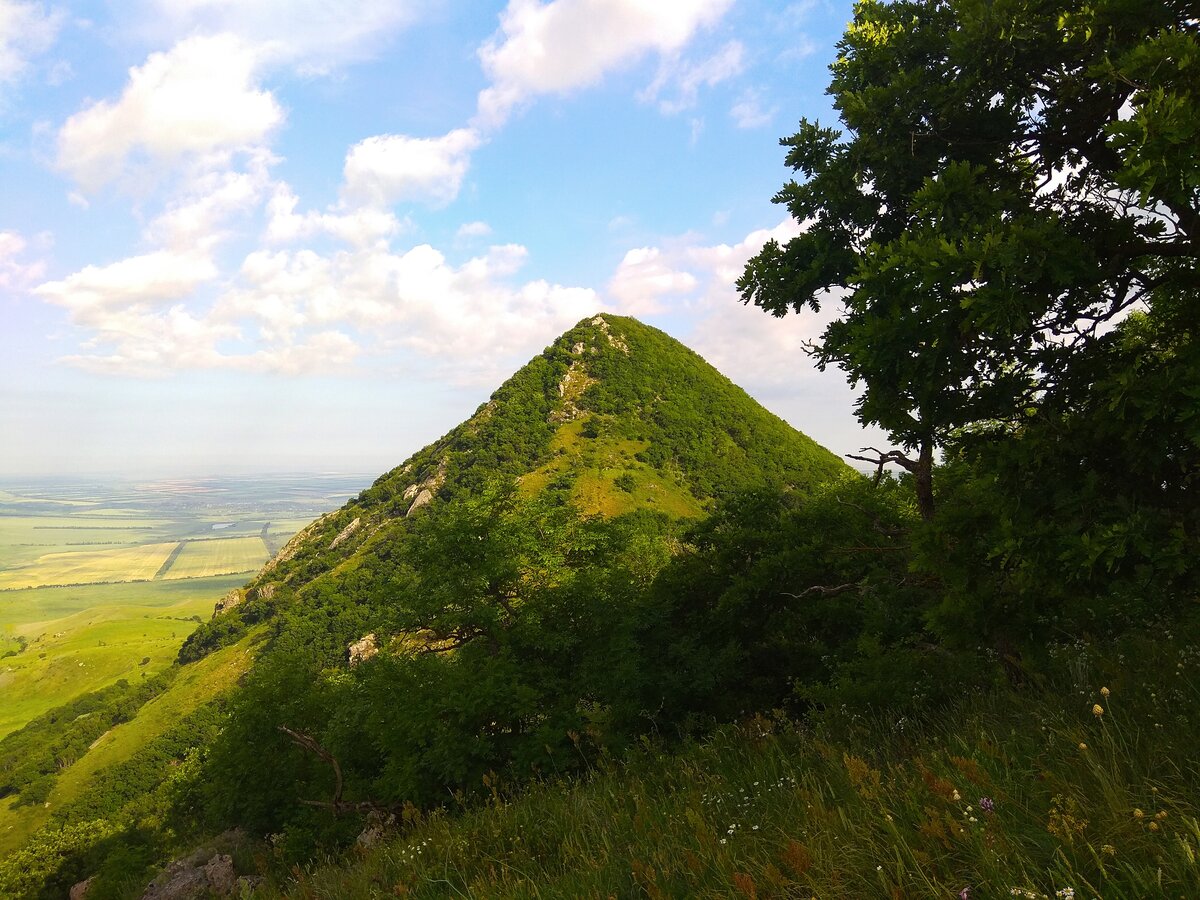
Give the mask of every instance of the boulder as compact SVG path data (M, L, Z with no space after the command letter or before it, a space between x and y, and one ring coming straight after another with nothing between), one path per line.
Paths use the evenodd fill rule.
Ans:
M348 653L349 665L352 667L375 656L379 651L379 643L375 634L371 633L348 645Z

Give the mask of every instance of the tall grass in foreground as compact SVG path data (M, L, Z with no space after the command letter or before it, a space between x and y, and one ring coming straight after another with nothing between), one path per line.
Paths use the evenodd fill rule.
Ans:
M667 756L649 747L620 763L603 764L582 782L543 782L508 798L494 783L492 800L483 807L419 818L387 839L340 862L293 872L261 895L314 898L399 897L847 897L1091 898L1200 897L1200 694L1196 679L1200 648L1168 639L1127 643L1100 660L1082 643L1059 651L1051 667L1059 674L1040 688L966 696L956 705L919 720L834 712L811 726L760 717Z

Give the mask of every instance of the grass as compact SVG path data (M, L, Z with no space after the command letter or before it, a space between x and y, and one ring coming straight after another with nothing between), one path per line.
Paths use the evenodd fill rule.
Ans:
M520 479L522 491L531 496L564 477L571 479L571 499L585 515L597 514L611 517L643 508L657 509L677 518L698 518L704 516L704 509L680 479L639 461L636 456L648 446L646 442L604 434L591 438L583 436L588 419L577 419L560 425L551 442L552 459L547 463ZM632 490L624 490L615 482L627 475L632 483Z
M145 704L132 720L112 729L100 737L83 757L60 773L46 806L12 807L9 801L0 801L0 852L12 851L21 845L48 820L52 811L73 801L98 779L103 778L106 767L130 758L143 745L164 733L173 725L205 703L230 689L251 664L258 633L251 633L238 643L222 649L193 664L183 667L168 689L164 693Z
M183 641L198 624L192 617L209 618L216 600L245 581L244 575L181 581L34 589L0 594L7 636L23 636L28 644L23 652L0 660L0 691L5 699L0 705L0 737L11 732L35 717L81 694L104 687L123 677L139 678L142 672L152 674L170 665Z
M345 861L296 870L259 894L328 900L365 897L821 897L951 898L1035 897L1124 898L1200 896L1200 760L1196 753L1200 648L1148 641L1102 661L1083 645L1066 651L1068 666L1083 678L1063 677L1055 687L974 695L923 720L839 715L805 727L780 718L758 718L669 757L649 747L620 763L603 762L582 782L546 782L508 797L502 788L482 807L418 817L370 850L352 852Z
M258 535L251 537L236 537L185 542L178 556L162 576L166 579L179 579L251 572L261 567L268 559L267 547Z
M52 553L41 556L33 563L0 572L0 590L48 586L151 580L176 545L172 543L152 543L129 548Z

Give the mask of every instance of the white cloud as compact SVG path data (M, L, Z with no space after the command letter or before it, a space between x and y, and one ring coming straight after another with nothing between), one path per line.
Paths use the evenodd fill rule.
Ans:
M267 207L269 218L264 238L271 244L288 243L321 235L327 235L349 244L359 246L386 240L404 230L405 224L389 211L368 207L357 207L342 211L321 212L309 211L299 215L295 211L299 199L286 184L279 183Z
M514 109L535 96L548 93L563 94L597 83L609 71L632 62L648 53L675 54L685 45L701 27L715 23L729 8L733 0L560 0L544 3L534 0L511 0L501 16L500 30L480 48L479 57L491 84L478 96L479 120L482 126L496 127L503 123Z
M206 254L188 251L159 250L102 266L91 265L61 280L43 283L33 290L48 302L68 309L73 324L103 330L109 329L113 318L129 310L142 311L175 303L189 297L199 287L217 277L217 269Z
M231 169L198 172L192 178L182 180L183 190L146 229L146 239L153 244L177 251L210 251L227 236L225 225L231 217L248 214L260 206L270 179L269 167L276 161L267 151L260 150L249 153L246 171Z
M477 237L484 237L488 236L492 233L492 229L486 222L480 221L472 221L474 222L465 223L459 227L456 233L456 237L460 239L467 239Z
M769 125L777 111L776 107L764 107L760 91L750 89L742 93L738 100L730 109L730 114L737 126L742 129L750 129Z
M11 231L0 231L0 290L21 290L40 278L44 270L44 263L40 261L26 262L21 260L28 248L27 241L18 233Z
M47 12L43 3L18 0L0 0L0 84L16 81L27 71L30 60L48 50L53 44L64 17L60 11Z
M622 312L637 316L648 315L664 311L663 298L667 295L682 295L695 290L700 281L690 272L677 270L671 267L660 248L634 248L627 252L608 285L607 293L617 300Z
M132 163L170 164L259 145L284 118L284 113L271 93L258 87L256 75L260 60L255 49L231 35L189 37L168 51L151 54L143 66L131 68L128 83L117 102L99 101L70 117L59 131L57 165L86 189L93 190L125 174Z
M392 134L369 137L350 148L345 161L343 196L347 203L386 206L403 201L417 201L439 206L451 202L457 195L469 166L470 153L480 145L479 134L471 129L456 129L439 138L417 138Z
M684 62L677 58L664 60L655 79L640 96L643 101L657 101L660 110L667 114L674 114L695 105L699 90L703 86L712 87L740 73L744 67L744 45L738 41L730 41L712 56L697 63ZM669 89L674 96L659 100L660 95Z
M263 56L273 63L290 65L303 74L322 74L341 65L366 59L376 54L394 34L417 20L436 3L431 0L141 0L128 6L128 25L152 43L172 42L189 35L231 33L259 47Z

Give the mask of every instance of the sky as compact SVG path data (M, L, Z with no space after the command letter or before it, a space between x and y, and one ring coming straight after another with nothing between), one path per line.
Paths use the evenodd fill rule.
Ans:
M852 13L849 2L742 0L134 0L66 3L0 0L0 475L182 475L295 471L383 472L469 416L503 380L575 323L599 311L635 316L685 342L776 414L840 454L882 439L859 428L843 373L817 371L802 347L824 328L817 316L775 318L740 302L733 282L766 239L794 236L799 226L770 198L789 177L778 138L793 133L801 116L834 123L825 90L835 45Z

